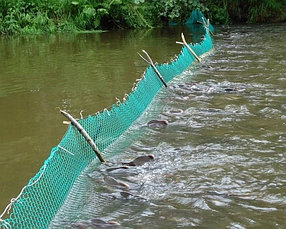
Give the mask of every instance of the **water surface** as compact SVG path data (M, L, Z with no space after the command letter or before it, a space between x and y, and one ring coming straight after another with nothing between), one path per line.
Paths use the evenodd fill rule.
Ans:
M122 99L125 93L129 93L136 79L141 77L148 65L136 54L143 49L147 50L153 59L161 63L170 60L181 49L180 45L176 45L174 41L179 40L181 31L185 32L186 36L191 37L189 29L180 27L171 27L167 29L160 29L136 31L112 31L104 33L90 34L63 34L44 36L34 36L0 37L0 209L4 209L11 199L19 194L21 190L35 174L49 155L51 149L59 143L68 127L62 124L63 119L57 108L65 109L79 119L81 110L85 117L110 106L117 101L115 97Z
M163 89L151 105L144 116L130 129L121 140L108 149L116 155L111 160L111 167L120 166L121 162L129 161L140 155L155 154L155 160L142 166L108 172L106 165L91 164L77 182L66 202L51 226L55 228L61 227L70 228L93 228L93 219L101 219L105 221L116 221L124 228L188 228L192 226L200 228L282 228L286 219L285 165L286 135L285 96L286 98L285 52L286 44L283 38L286 34L285 24L264 26L236 26L222 29L216 37L214 50L207 55L201 64L196 64L182 75L171 82L168 89ZM155 128L146 127L146 123L153 118L169 120L169 127ZM128 195L122 187L111 185L105 180L106 175L125 182L131 187Z
M132 160L137 156L151 153L155 155L155 160L142 166L110 172L106 172L107 166L92 163L81 176L63 207L51 225L52 228L77 228L81 226L93 228L91 219L97 218L116 221L124 228L189 228L193 226L200 228L282 228L286 220L285 164L286 136L286 64L285 43L286 24L269 25L222 27L215 38L214 50L204 57L202 63L193 65L190 69L170 83L168 89L163 89L145 113L122 138L108 149L114 156L109 159L112 166L119 166L120 162ZM22 91L11 83L6 86L10 92L0 98L2 127L1 140L1 171L4 187L9 187L2 195L11 196L13 190L18 191L41 165L52 145L56 145L67 127L61 125L62 118L55 112L55 107L59 106L69 110L76 115L82 110L92 113L116 101L113 97L120 96L129 91L135 79L140 77L146 66L137 56L136 52L143 47L160 62L166 61L181 49L173 43L179 36L179 30L157 30L140 34L128 33L124 35L116 33L118 39L108 43L108 34L96 35L81 35L70 42L82 45L77 49L69 45L65 52L70 55L60 56L60 45L55 49L60 57L49 66L49 56L53 52L34 59L47 64L47 70L57 66L59 72L65 68L67 75L58 73L54 84L47 79L53 79L53 75L41 74L41 68L33 71L44 78L23 81L27 90ZM130 187L128 196L122 188L111 186L105 182L104 175L126 182ZM166 128L152 128L145 126L148 121L155 118L168 120L169 124ZM97 48L110 55L96 59L100 54L93 48L98 38L102 38ZM30 63L27 73L17 74L27 78L33 70L34 63ZM106 73L109 65L115 66L111 73ZM40 90L36 91L30 89L36 85L40 85ZM22 79L11 77L12 82L17 82ZM14 97L14 103L3 102ZM81 69L83 74L75 73L76 68ZM29 170L30 174L24 176L23 171ZM14 61L6 62L5 69ZM50 90L55 97L50 100ZM60 37L53 38L60 43ZM46 38L41 37L35 44ZM89 44L88 39L96 39ZM19 182L11 188L18 178ZM27 46L34 44L28 41ZM21 105L21 110L15 108ZM21 57L28 62L28 58ZM22 128L17 127L22 123Z

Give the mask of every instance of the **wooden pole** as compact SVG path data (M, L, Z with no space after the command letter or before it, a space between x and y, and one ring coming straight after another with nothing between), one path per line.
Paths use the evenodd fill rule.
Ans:
M175 42L178 44L182 44L186 46L187 48L198 61L201 62L201 60L197 55L191 48L186 41L185 37L183 33L181 33L181 37L183 42Z
M61 114L63 114L66 118L70 120L71 124L75 126L77 129L84 137L88 143L92 148L95 153L101 162L106 162L102 156L99 150L94 142L87 132L84 129L79 122L68 113L62 110L60 110Z
M141 58L151 65L153 69L157 75L164 85L166 88L167 86L167 85L163 77L156 67L154 63L148 53L144 50L142 50L143 54L144 52L145 54L146 55L148 60L147 60L138 53Z
M202 16L202 19L203 23L202 23L213 37L214 35L214 33L210 30L209 25L210 27L210 22L208 18L206 22L205 20Z

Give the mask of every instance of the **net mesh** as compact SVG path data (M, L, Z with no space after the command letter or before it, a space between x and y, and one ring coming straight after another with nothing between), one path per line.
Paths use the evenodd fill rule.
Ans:
M74 183L80 174L93 160L97 160L95 154L82 135L70 124L65 135L59 144L51 150L50 156L44 163L39 171L22 190L18 198L10 200L13 204L13 210L7 219L0 221L0 228L48 228L49 224L63 204ZM106 156L105 149L109 146L123 134L131 125L135 120L139 118L163 85L152 67L148 67L140 81L136 84L131 92L124 100L124 102L119 102L109 110L105 109L104 111L80 120L80 123L93 139L101 152ZM168 82L188 68L195 59L188 49L184 46L176 60L169 63L157 65L156 66L166 82ZM189 45L195 52L199 56L208 51L212 48L212 41L208 29L205 29L205 34L203 40L199 43ZM201 20L202 14L198 11L194 11L191 16L188 22L193 23Z

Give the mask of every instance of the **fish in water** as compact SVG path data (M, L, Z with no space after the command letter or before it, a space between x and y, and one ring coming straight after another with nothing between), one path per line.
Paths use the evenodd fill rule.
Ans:
M118 222L114 221L105 221L101 219L93 218L95 219L91 219L91 223L93 227L94 226L97 228L104 228L111 227L120 226L120 224Z
M123 169L127 169L130 167L126 166L122 166L118 167L114 167L106 169L107 172L110 172L116 170Z
M101 219L95 218L93 218L93 219L85 221L75 222L77 223L72 223L71 226L73 228L82 229L99 228L113 228L121 225L118 222L114 221L106 221Z
M203 83L187 83L183 84L178 84L177 88L174 88L176 89L178 88L184 90L185 92L194 93L210 94L217 93L224 94L224 93L228 94L239 93L244 91L243 89L239 89L228 85L216 85L212 84L210 85L206 85Z
M163 127L168 125L170 123L166 120L152 120L150 121L146 124L150 127L154 126L155 127Z
M147 199L139 195L135 195L130 192L125 191L121 191L120 194L120 195L126 199L135 198L143 200L147 200Z
M126 183L121 181L117 181L117 180L109 176L104 176L104 180L107 184L111 186L115 186L128 190L130 189L130 186Z
M154 160L154 158L155 158L153 154L149 154L151 155L144 156L140 156L134 159L133 161L125 163L121 163L124 165L133 166L140 166L152 160Z
M235 88L226 88L225 87L224 92L229 93L235 93L239 91Z
M181 109L173 109L175 110L170 110L169 113L176 114L183 113L183 110Z
M73 228L81 229L85 229L88 228L89 225L85 222L75 222L77 223L72 223L71 226Z

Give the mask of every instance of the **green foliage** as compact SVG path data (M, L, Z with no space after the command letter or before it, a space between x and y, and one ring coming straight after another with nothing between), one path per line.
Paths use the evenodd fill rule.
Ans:
M9 1L1 0L0 6L1 6L0 10L1 20L0 32L5 34L22 33L41 33L46 32L50 33L55 31L55 25L52 19L48 17L48 12L44 8L49 4L43 2L23 1Z
M214 0L115 0L0 0L0 34L37 33L52 33L62 31L87 31L117 28L146 28L172 22L185 22L190 15L191 11L195 9L199 9L215 24L227 24L233 22L266 22L286 19L286 0L224 0L220 1Z
M109 14L110 20L114 22L114 24L112 25L122 28L126 27L130 28L134 28L136 29L141 28L152 27L151 25L152 23L148 18L146 13L148 8L147 5L138 5L141 3L137 1L136 4L132 1L129 1L129 3L124 2L126 3L122 4L117 4L113 6L110 10Z
M205 14L210 20L213 24L229 24L230 22L230 18L227 6L227 2L226 0L220 1L212 0L210 0L205 3L205 6L209 9Z
M134 28L151 27L152 22L148 19L149 15L150 7L146 4L144 0L64 0L0 0L0 33L4 34L27 33L49 33L59 31L77 31L94 30L110 28L125 28L123 27Z
M159 13L159 14L164 21L169 22L169 21L176 22L185 22L190 15L191 11L195 9L200 9L203 13L207 11L208 9L201 3L197 0L160 0L162 1L152 0L154 1L149 1L153 4L154 4Z
M207 13L212 22L216 22L222 24L234 22L235 23L240 22L238 23L245 22L249 23L262 22L268 22L285 20L286 18L285 12L286 6L286 0L225 0L221 1L211 0L207 0L205 4L211 10Z
M249 12L250 16L248 20L248 22L265 22L282 19L285 15L285 3L286 1L272 0L265 0L257 1L251 0L250 3Z

